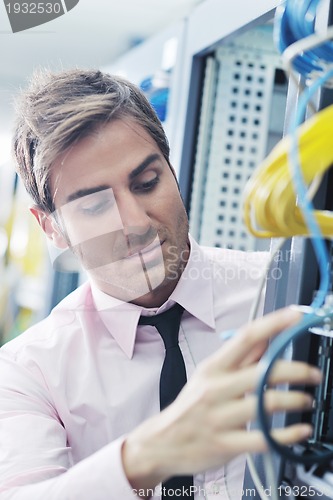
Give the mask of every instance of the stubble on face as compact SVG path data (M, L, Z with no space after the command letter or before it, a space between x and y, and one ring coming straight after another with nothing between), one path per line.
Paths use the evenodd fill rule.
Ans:
M172 234L165 228L156 229L156 237L152 244L158 240L160 252L155 251L155 258L149 261L145 260L145 253L138 252L128 259L124 259L89 270L89 274L101 290L121 300L146 307L158 307L167 300L175 288L186 266L189 255L188 228L188 221L185 209L181 209L178 215L177 221L174 226L177 230Z
M58 165L60 169L54 179L54 191L59 181L59 193L58 206L62 209L67 200L75 190L88 190L97 186L105 186L114 193L118 225L111 230L110 225L116 218L109 212L102 221L99 217L83 229L79 227L75 217L72 227L67 228L67 240L73 252L79 259L90 277L102 291L121 300L137 303L149 307L159 306L168 298L176 286L185 267L189 254L188 231L188 221L186 213L173 172L161 153L153 139L137 124L114 121L102 128L96 136L89 137L74 146L72 150ZM151 181L155 176L159 179L156 189L144 192L137 191L137 187ZM140 163L150 158L154 158L140 175L130 176ZM143 250L151 244L155 237L159 237L160 253L155 249L150 252ZM138 222L138 227L132 227L128 222L128 213ZM137 204L135 209L129 212L127 202ZM75 235L75 242L71 235L72 229Z

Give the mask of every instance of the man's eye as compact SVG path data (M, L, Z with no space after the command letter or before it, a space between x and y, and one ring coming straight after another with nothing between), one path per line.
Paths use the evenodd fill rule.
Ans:
M148 181L135 185L134 190L143 192L152 190L159 182L159 177L157 176L152 179Z
M107 201L102 201L93 205L89 206L84 206L80 207L81 212L86 215L98 215L104 213L110 206L110 201L106 200Z

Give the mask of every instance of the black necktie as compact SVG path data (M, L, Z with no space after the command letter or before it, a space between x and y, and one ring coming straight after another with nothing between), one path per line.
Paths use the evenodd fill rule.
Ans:
M175 305L163 313L152 316L140 316L139 325L152 325L156 327L162 338L166 349L164 362L162 367L160 379L160 409L162 410L171 403L173 402L187 381L185 365L181 351L178 342L178 337L181 318L184 309L178 304ZM173 497L194 499L193 486L193 476L176 476L171 478L162 484L162 498L167 499ZM170 495L167 493L170 489Z

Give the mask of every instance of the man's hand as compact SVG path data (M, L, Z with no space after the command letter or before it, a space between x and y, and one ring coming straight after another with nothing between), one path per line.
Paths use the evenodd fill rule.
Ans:
M258 382L257 363L267 347L267 342L281 331L300 320L301 315L297 312L287 308L268 315L242 328L214 354L199 365L195 373L172 404L162 412L146 421L128 435L123 448L123 460L125 472L132 486L137 489L153 488L160 482L174 475L198 473L214 467L221 466L239 454L246 452L263 452L268 448L261 432L257 430L246 431L246 424L255 418L257 399L253 393ZM270 386L281 383L314 385L320 383L321 377L319 370L305 363L298 362L278 361L275 366L270 377ZM278 411L300 411L309 410L312 406L312 396L300 391L280 391L272 388L267 390L265 398L265 406L269 414ZM297 424L286 428L274 431L274 436L281 444L292 444L303 440L311 436L311 426L306 424Z

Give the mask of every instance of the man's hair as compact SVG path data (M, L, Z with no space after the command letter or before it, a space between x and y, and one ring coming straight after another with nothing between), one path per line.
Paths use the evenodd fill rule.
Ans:
M142 92L136 86L122 78L93 70L83 70L75 69L56 73L40 71L34 75L29 88L21 94L16 104L17 118L13 146L17 172L22 179L26 189L37 206L47 212L51 212L55 209L49 185L49 181L52 165L56 159L78 141L86 137L105 124L116 119L130 118L143 127L155 141L169 165L169 144L162 126L155 112Z

